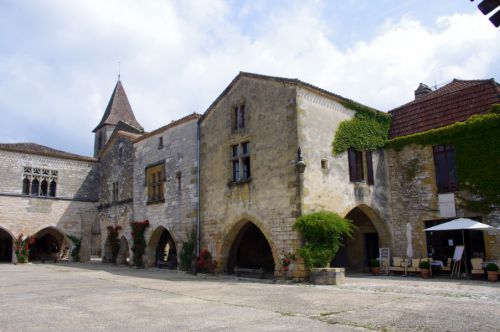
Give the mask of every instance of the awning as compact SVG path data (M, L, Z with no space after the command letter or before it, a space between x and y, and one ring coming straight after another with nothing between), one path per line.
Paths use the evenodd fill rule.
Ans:
M442 224L425 229L426 232L433 231L461 230L478 230L493 229L493 227L489 225L470 219L466 218L458 218Z

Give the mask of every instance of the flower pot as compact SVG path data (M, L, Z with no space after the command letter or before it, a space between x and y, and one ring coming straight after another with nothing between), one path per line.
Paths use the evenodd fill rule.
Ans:
M374 276L376 276L380 274L380 267L371 267L371 271Z
M311 283L319 285L339 285L344 283L345 273L345 268L313 268L310 270L310 274L309 278Z
M496 282L498 279L498 272L494 271L487 271L488 279L489 282Z
M428 269L421 269L421 277L425 279L429 278L430 274L430 270Z

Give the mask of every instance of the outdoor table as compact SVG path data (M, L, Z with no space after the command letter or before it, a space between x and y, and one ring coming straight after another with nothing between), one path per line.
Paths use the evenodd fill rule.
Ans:
M431 262L431 270L435 270L431 273L434 274L435 273L439 275L440 270L444 267L444 265L443 261L439 260L435 260Z

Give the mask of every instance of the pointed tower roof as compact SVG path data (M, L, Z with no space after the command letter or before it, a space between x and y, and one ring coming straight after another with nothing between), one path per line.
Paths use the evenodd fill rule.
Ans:
M142 126L137 122L121 82L122 81L118 80L115 87L100 123L97 126L93 131L94 133L99 129L105 125L117 125L119 121L121 121L137 129L138 131L143 132L144 130Z

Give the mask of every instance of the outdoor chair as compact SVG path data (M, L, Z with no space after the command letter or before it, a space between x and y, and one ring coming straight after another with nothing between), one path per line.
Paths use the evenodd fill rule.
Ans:
M477 276L479 277L483 277L485 273L485 272L482 266L483 262L483 259L481 258L472 258L471 261L472 268L471 275L473 277Z
M400 257L393 257L392 260L392 264L389 268L389 271L392 272L403 272L405 275L406 273L406 263L404 259Z
M420 272L420 266L419 268L420 262L420 258L413 258L415 259L411 259L411 266L407 267L407 272L418 273Z
M451 274L452 264L452 258L448 258L447 261L446 265L441 268L441 271L446 272L450 272Z

